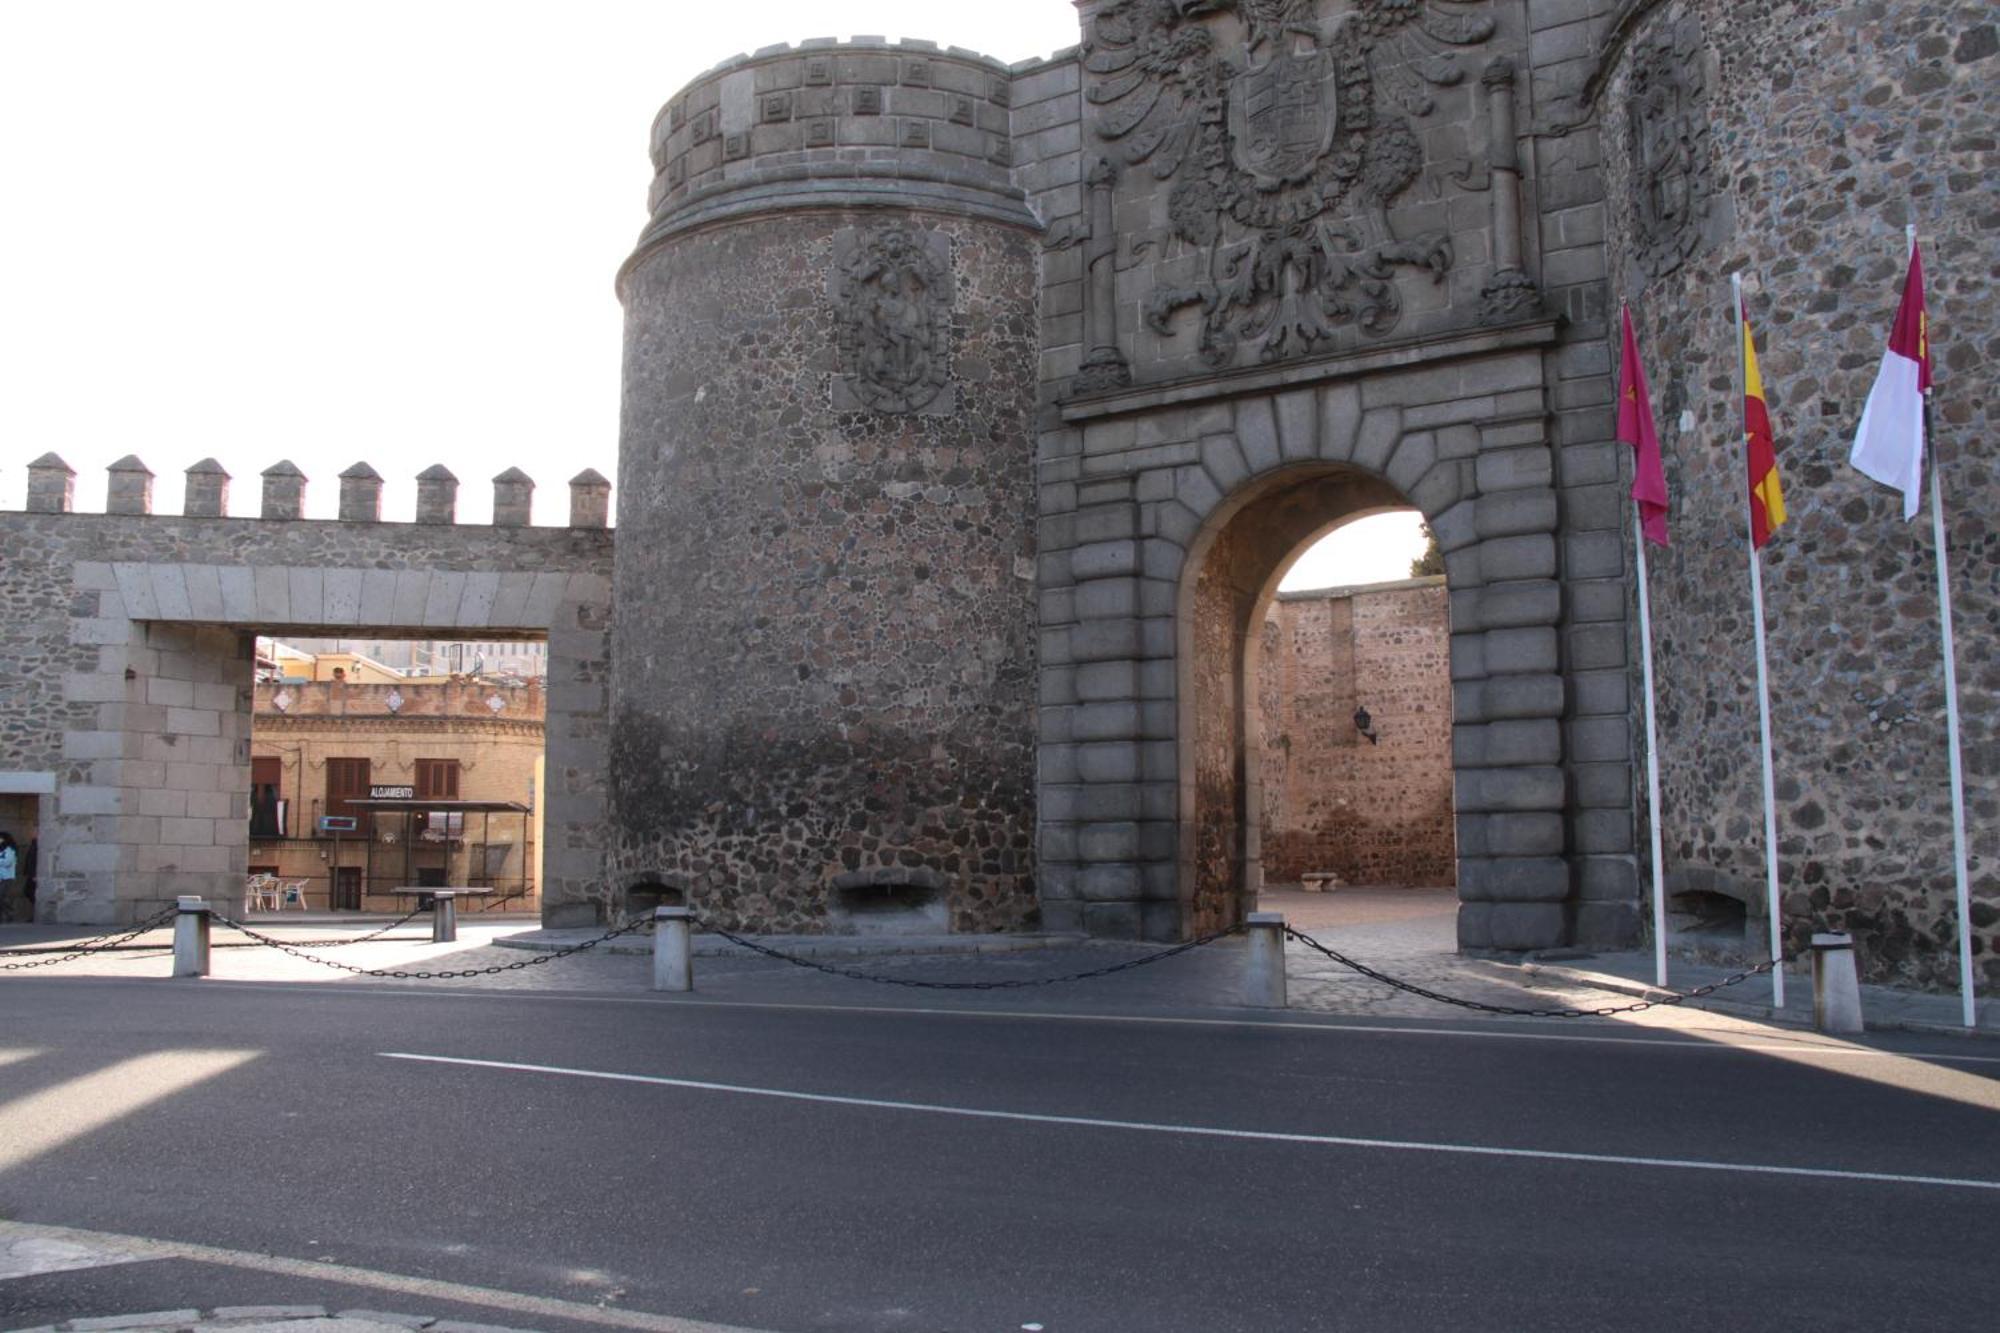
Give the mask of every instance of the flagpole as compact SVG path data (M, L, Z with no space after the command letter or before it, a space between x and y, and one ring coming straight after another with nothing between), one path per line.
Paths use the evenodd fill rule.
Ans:
M1963 1025L1968 1028L1976 1027L1976 988L1972 962L1970 906L1959 709L1952 607L1940 467L1932 435L1931 392L1927 386L1923 394L1923 431L1925 443L1930 445L1930 485L1944 665L1949 767L1952 805L1954 862ZM1905 229L1908 251L1915 252L1917 230L1913 224Z
M1780 1011L1785 1004L1773 761L1769 702L1766 633L1760 559L1747 492L1743 500L1750 559L1756 655L1764 809L1767 891L1773 1008ZM1732 274L1732 314L1739 356L1739 382L1747 398L1748 383L1741 273Z
M1666 942L1667 935L1664 887L1659 767L1656 716L1656 699L1649 601L1647 563L1641 517L1635 505L1633 516L1644 685L1648 783L1648 801L1652 866L1653 912L1655 943L1656 986L1665 987L1668 982Z

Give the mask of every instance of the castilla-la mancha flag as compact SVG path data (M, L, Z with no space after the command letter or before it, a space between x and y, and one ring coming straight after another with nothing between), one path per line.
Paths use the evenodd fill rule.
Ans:
M1905 519L1914 518L1920 508L1923 471L1924 431L1924 396L1931 387L1931 364L1920 253L1913 245L1901 301L1884 359L1868 399L1850 456L1850 465L1870 478L1903 491Z
M1644 538L1660 546L1668 546L1668 497L1660 445L1650 401L1650 395L1629 312L1622 311L1622 336L1619 403L1615 439L1633 446L1635 453L1635 477L1631 493L1637 507Z

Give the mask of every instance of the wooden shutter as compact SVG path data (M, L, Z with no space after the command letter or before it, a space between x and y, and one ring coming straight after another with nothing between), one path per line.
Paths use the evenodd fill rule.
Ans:
M415 765L415 797L421 800L458 800L460 795L460 761L453 759L418 759Z
M327 780L324 814L331 816L351 815L359 819L359 831L366 832L370 829L369 811L352 808L349 803L355 799L367 799L370 783L371 764L368 758L328 758L326 768Z

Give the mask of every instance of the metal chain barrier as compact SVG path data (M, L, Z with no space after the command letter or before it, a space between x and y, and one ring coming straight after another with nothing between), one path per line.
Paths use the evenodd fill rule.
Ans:
M257 942L303 960L356 975L385 979L446 980L505 973L543 965L580 953L624 936L649 930L653 922L644 918L614 929L597 938L523 960L483 967L451 970L370 969L316 956L297 946L261 933L218 912L212 912L213 919Z
M44 957L26 961L0 963L0 970L22 970L59 964L118 949L134 939L166 923L177 914L178 906L169 906L134 927L121 930L117 928L97 937L95 942L58 956ZM147 949L171 949L171 943L141 947ZM1 951L0 958L23 951Z
M1672 992L1661 998L1645 1000L1631 1004L1590 1009L1567 1008L1524 1008L1480 1002L1447 995L1389 976L1354 960L1290 926L1285 926L1285 935L1347 968L1399 991L1439 1003L1490 1014L1539 1018L1599 1018L1639 1012L1658 1007L1669 1007L1700 998L1772 971L1778 962L1769 960L1716 982L1684 992ZM1792 962L1798 955L1789 954L1782 961Z
M1098 978L1157 963L1211 944L1242 931L1245 927L1237 925L1162 951L1104 967L1052 977L979 981L932 981L879 975L841 967L787 953L717 928L709 927L707 933L758 954L803 968L850 979L915 989L959 991L987 991L1023 989Z
M373 941L406 924L429 909L420 906L413 909L403 917L370 933L356 937L337 937L313 940L292 941L293 946L309 948L340 947ZM419 937L408 937L414 940Z

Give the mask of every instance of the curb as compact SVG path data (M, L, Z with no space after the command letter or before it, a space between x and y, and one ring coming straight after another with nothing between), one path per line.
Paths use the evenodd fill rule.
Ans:
M1528 976L1546 976L1552 979L1645 999L1666 998L1678 993L1618 975L1544 963L1524 963L1516 965ZM1808 1029L1814 1027L1810 1008L1803 1012L1773 1011L1771 1006L1707 996L1678 1006ZM1969 1030L1961 1025L1897 1016L1881 1018L1870 1016L1865 1019L1866 1031L1898 1031L1981 1040L2000 1040L2000 1030L1984 1027ZM1866 1015L1867 999L1864 991L1863 1008ZM1811 981L1801 978L1809 990Z

